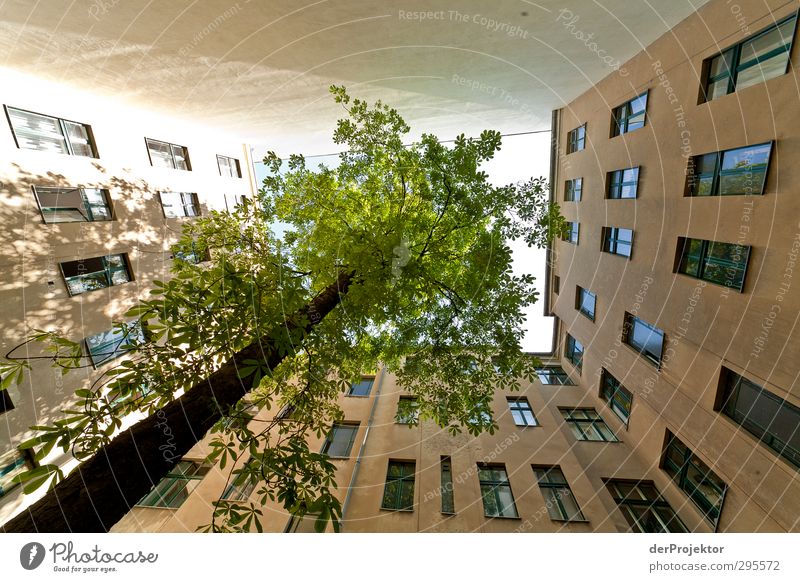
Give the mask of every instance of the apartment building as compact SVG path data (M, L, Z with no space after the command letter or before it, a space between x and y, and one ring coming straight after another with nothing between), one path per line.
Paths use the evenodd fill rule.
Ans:
M0 291L0 334L4 354L16 346L34 329L59 330L72 340L85 340L87 367L63 377L45 361L36 360L24 384L0 392L0 521L5 521L36 499L37 495L23 496L21 487L11 482L14 476L34 461L15 447L32 436L29 427L57 417L76 389L89 387L94 371L116 357L126 342L110 333L111 325L151 289L151 280L167 278L173 258L170 247L178 238L183 224L214 209L225 210L245 196L252 196L255 185L249 147L234 137L196 124L188 124L14 71L4 70L0 98L4 112L0 130L0 202L3 223L0 259L4 282ZM72 459L56 450L40 462L69 466ZM13 355L42 355L35 345L18 348Z
M328 453L336 464L344 532L767 532L797 531L800 526L800 401L797 321L800 297L791 280L800 244L800 205L793 193L799 125L797 79L793 61L797 3L742 1L734 6L720 0L708 3L609 76L553 114L553 191L571 225L569 234L551 247L544 308L558 318L553 354L546 355L538 381L523 384L521 392L496 394L492 412L500 428L494 435L454 436L427 422L409 426L394 376L383 371L356 384L340 399L346 420L310 446ZM204 445L195 447L181 471L172 475L115 527L120 531L192 531L210 521L213 500L247 500L253 488L226 486L227 474L203 465ZM264 508L265 531L313 531L313 520L296 521L275 505Z
M795 1L712 0L597 84L553 114L552 190L571 226L569 234L550 248L544 310L558 317L553 352L545 355L538 379L514 393L497 392L491 411L500 428L492 435L452 435L428 422L410 423L396 377L379 368L340 397L345 420L333 426L327 437L310 439L310 448L327 453L337 466L338 495L343 504L342 530L346 532L781 532L800 530L800 409L798 320L800 296L793 278L800 242L800 205L793 192L799 121ZM237 159L245 172L248 150L142 122L117 130L120 121L90 107L63 108L42 95L28 102L3 97L8 106L53 117L70 147L101 154L100 159L17 148L13 120L3 143L9 164L2 179L8 217L4 262L15 274L2 294L14 317L2 333L10 347L27 324L68 326L76 339L103 331L169 262L167 249L175 224L190 217L169 218L159 207L158 192L197 193L199 204L222 206L226 194L247 195L247 179L221 177L212 162L217 154ZM216 499L246 502L254 496L254 484L229 482L229 470L206 464L206 438L115 527L115 531L193 531L209 523ZM116 220L47 224L33 187L44 186L108 190ZM57 379L45 368L33 372L29 393L9 392L14 408L3 413L11 451L33 416L49 413L62 400ZM124 261L103 265L112 284L120 262L131 281L73 295L60 263L125 254ZM264 531L312 532L313 519L294 520L277 503L262 507ZM166 201L189 215L196 201L182 195ZM85 216L105 207L81 193ZM0 498L0 511L20 501L17 489ZM172 163L169 168L151 166L152 155ZM186 147L192 170L176 169L186 157ZM269 420L276 411L262 411L255 420Z
M800 526L800 357L800 335L796 328L800 307L800 290L793 279L800 242L800 207L795 190L800 123L797 86L797 2L714 2L704 6L625 65L626 75L613 74L554 114L556 193L571 226L569 236L555 244L549 294L550 308L562 322L559 340L563 365L584 392L592 395L611 426L629 446L644 472L608 465L597 478L652 481L690 529L726 531L797 531ZM602 463L607 452L600 451L595 462Z

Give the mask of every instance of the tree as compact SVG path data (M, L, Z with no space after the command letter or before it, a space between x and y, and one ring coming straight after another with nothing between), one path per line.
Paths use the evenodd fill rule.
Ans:
M126 352L129 357L103 372L92 387L75 391L75 403L52 425L34 427L39 435L22 444L42 459L57 445L84 462L66 478L56 466L44 465L19 476L27 492L50 481L51 491L25 513L5 524L5 531L107 531L170 470L191 447L213 429L211 460L224 467L241 457L249 457L247 464L229 473L230 482L257 484L258 503L218 501L207 530L261 530L259 505L276 498L293 515L314 514L321 529L330 521L336 530L341 509L334 494L334 468L324 455L308 450L307 434L322 435L341 414L336 397L364 371L382 362L416 398L420 419L430 419L454 432L495 430L487 410L495 388L518 389L518 378L532 379L537 362L521 352L525 307L536 301L533 276L512 274L509 240L522 239L530 246L543 246L565 230L558 206L548 201L544 178L502 187L491 186L480 167L500 149L500 133L486 130L477 138L458 137L449 148L427 133L413 146L402 143L409 128L395 110L379 102L371 106L334 86L330 90L349 115L338 122L333 139L347 148L336 168L309 169L301 155L284 162L271 152L263 159L271 171L256 202L246 202L231 213L213 212L185 227L170 281L154 281L153 297L130 309L116 328L120 341L108 357ZM43 356L66 373L85 364L81 346L53 332L37 331L24 342L42 345ZM1 367L4 385L21 381L30 362L10 352ZM257 429L246 422L254 410L274 407L285 412ZM133 412L147 417L122 431L122 419Z

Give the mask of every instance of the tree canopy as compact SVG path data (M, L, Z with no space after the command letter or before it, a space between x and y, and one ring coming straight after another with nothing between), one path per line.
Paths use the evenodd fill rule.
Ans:
M459 135L451 146L426 133L412 145L403 143L410 128L392 107L351 98L342 86L330 90L348 115L337 124L333 140L344 148L338 166L310 168L299 154L283 161L271 151L263 160L270 171L256 200L248 200L231 212L213 211L186 224L169 281L154 281L151 297L129 310L117 326L120 342L108 356L127 355L102 371L92 387L76 390L74 402L50 425L36 426L37 436L22 444L42 460L57 446L86 462L75 471L91 471L100 460L108 465L137 439L156 447L159 417L180 413L190 418L184 444L137 470L147 478L108 505L120 505L99 523L106 530L112 515L120 516L213 426L211 461L228 470L240 456L249 460L229 474L229 482L257 484L250 501L218 500L207 530L260 530L262 503L276 499L293 515L315 514L320 529L330 520L336 530L342 509L333 492L335 468L323 454L308 449L308 434L324 435L342 415L337 397L380 361L416 399L420 420L431 420L453 432L467 430L474 435L497 426L487 413L495 389L515 390L520 379L532 379L537 362L521 352L525 308L537 300L533 276L513 274L510 241L521 239L529 246L542 247L564 231L564 222L543 178L500 187L493 186L481 168L502 146L499 132L487 130L474 139ZM50 331L36 330L25 342L41 345L42 355L65 373L86 365L82 345ZM69 487L58 466L44 465L21 475L27 493L51 480L50 497ZM12 351L0 365L4 387L22 380L32 361ZM269 423L247 423L256 410L275 409ZM148 417L130 429L121 430L123 419L133 412ZM101 487L84 494L96 497L108 494ZM118 482L119 465L110 472Z

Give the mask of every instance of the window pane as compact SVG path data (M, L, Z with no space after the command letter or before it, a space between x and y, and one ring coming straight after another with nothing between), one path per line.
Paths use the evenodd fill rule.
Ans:
M368 396L370 393L372 387L373 381L372 379L363 379L360 381L352 384L350 388L349 395L354 396Z
M517 513L512 493L510 487L506 486L499 486L496 490L499 506L499 515L506 517L517 517Z
M171 145L172 154L174 158L175 164L176 169L184 170L188 170L188 163L187 159L186 150L183 146Z
M147 140L147 143L150 154L152 165L158 167L174 168L173 160L170 145L166 143L157 141Z
M68 153L66 142L58 119L29 112L8 108L9 117L20 148L54 152L64 154Z
M757 146L737 149L723 152L720 176L719 195L757 195L762 194L766 177L767 166L772 145L768 143Z
M88 131L86 126L74 122L64 121L67 132L67 136L74 155L89 157L94 157L94 153Z
M166 218L173 218L185 216L185 212L183 206L183 200L180 193L168 192L162 192L159 194L161 201L162 207Z

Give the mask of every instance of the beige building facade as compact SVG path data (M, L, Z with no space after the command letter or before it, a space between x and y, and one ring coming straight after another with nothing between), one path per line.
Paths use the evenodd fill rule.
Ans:
M131 108L64 86L4 69L0 100L4 109L0 133L0 208L3 218L1 263L4 282L0 291L2 349L4 354L19 344L32 329L58 330L74 341L86 340L97 355L86 360L86 368L63 377L44 360L35 360L23 386L12 386L2 394L0 413L0 522L8 519L36 499L43 491L27 497L10 479L32 461L15 448L33 435L28 427L56 419L77 389L89 387L108 352L119 339L104 335L140 297L147 297L153 279L167 279L173 258L170 247L181 234L182 224L213 209L224 210L243 196L252 196L255 185L249 147L231 136L196 125L183 124L149 111ZM72 458L57 451L39 462L70 466ZM44 356L36 344L16 349L14 356Z
M410 426L397 416L402 393L392 375L380 369L340 397L345 420L309 445L334 457L344 532L792 532L800 529L800 335L800 292L793 278L800 245L800 204L793 192L800 127L796 35L797 3L712 0L597 84L553 114L553 195L573 229L550 248L544 310L557 318L553 353L545 354L539 378L513 393L496 392L492 413L500 429L493 435L455 436L427 422ZM102 330L164 271L172 227L155 199L159 191L208 192L206 202L221 207L225 194L248 194L251 183L221 177L212 162L203 180L197 170L219 153L239 159L243 172L250 167L247 149L138 124L135 131L114 133L86 111L64 111L4 98L3 103L91 124L101 154L112 139L120 148L116 158L82 159L19 149L10 134L2 143L11 161L2 178L11 228L6 230L5 263L20 272L4 288L4 302L20 315L2 332L8 345L26 324L70 326L77 338ZM185 456L182 465L115 526L114 531L191 532L210 523L214 501L224 497L246 503L253 490L226 487L228 471L206 465L207 439ZM40 218L30 186L45 179L108 188L120 214L117 222L45 225L37 232L26 225ZM59 262L102 253L129 252L136 281L69 298L65 282L52 273ZM50 370L34 372L29 395L10 392L16 408L2 415L12 448L31 419L57 406ZM146 137L188 147L193 171L153 168L147 156ZM296 522L277 504L263 507L265 531L312 531L310 521ZM19 503L13 490L0 511Z

